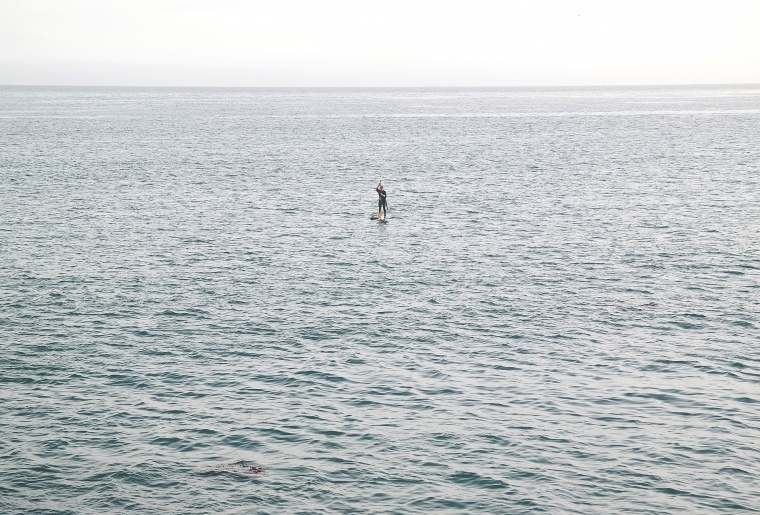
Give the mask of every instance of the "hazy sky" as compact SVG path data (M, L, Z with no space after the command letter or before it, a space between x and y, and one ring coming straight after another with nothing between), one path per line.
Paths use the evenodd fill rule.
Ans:
M239 86L494 86L693 83L760 83L760 0L351 0L0 0L0 84Z

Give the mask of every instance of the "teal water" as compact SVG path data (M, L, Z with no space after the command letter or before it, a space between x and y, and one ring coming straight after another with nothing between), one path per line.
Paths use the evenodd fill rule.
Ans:
M723 513L760 510L760 86L443 90L284 90L0 87L0 512L27 513ZM382 179L388 193L390 219L384 225L368 219L376 208L375 184Z

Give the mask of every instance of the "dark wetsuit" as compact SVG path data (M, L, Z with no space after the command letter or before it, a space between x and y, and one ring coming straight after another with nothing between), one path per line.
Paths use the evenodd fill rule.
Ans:
M376 190L379 196L378 205L378 212L382 211L384 215L387 215L387 211L386 192L378 187Z

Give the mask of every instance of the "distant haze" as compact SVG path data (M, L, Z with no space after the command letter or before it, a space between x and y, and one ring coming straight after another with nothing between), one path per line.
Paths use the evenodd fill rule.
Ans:
M505 1L463 0L249 0L0 0L0 84L194 86L495 86L702 83L760 83L760 0L723 0L685 1L663 0L525 0Z

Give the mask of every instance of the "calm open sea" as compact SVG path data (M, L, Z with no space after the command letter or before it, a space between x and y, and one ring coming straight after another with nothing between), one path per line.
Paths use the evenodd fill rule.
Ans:
M760 85L538 89L168 89L0 87L0 512L45 514L123 512L156 513L729 513L760 510ZM388 223L369 220L378 207L375 186L381 179L388 192Z

